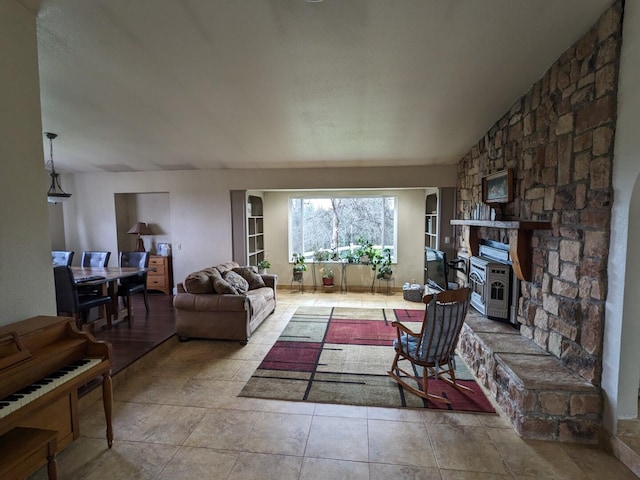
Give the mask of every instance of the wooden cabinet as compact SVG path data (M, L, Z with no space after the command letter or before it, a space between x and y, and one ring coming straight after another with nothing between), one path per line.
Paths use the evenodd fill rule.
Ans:
M232 240L233 260L241 265L256 265L265 258L264 231L263 198L256 192L251 193L241 190L233 190L231 194L232 226Z
M173 289L172 270L171 256L166 256L150 255L149 266L150 270L147 275L147 289L161 291L166 294L171 294Z

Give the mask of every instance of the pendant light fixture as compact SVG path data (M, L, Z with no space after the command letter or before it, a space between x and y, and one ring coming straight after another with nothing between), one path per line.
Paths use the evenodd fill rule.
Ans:
M45 134L49 140L50 146L50 160L46 163L51 165L51 170L49 173L51 179L51 183L48 191L47 198L48 202L56 204L68 200L71 196L71 194L64 192L60 184L59 175L55 170L53 155L53 141L58 135L47 131Z

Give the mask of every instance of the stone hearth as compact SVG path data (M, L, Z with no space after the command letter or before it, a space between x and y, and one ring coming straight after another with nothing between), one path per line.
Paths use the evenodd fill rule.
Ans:
M597 443L601 423L602 397L600 389L561 364L559 360L522 335L509 325L491 320L470 309L460 337L459 352L477 377L480 383L487 388L512 423L515 430L523 438Z

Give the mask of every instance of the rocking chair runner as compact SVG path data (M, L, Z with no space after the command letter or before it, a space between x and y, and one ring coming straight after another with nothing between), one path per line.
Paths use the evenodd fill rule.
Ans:
M458 390L472 391L468 387L458 384L455 377L454 354L458 339L469 306L470 288L463 288L424 296L423 301L426 305L424 318L420 332L414 332L400 322L391 323L397 328L397 339L394 340L395 358L388 374L403 387L414 394L426 399L438 402L451 403L448 399L428 392L428 383L429 377L442 380ZM399 366L399 362L407 360L413 369L411 373ZM417 384L417 388L406 382L410 379ZM422 367L420 376L418 367Z

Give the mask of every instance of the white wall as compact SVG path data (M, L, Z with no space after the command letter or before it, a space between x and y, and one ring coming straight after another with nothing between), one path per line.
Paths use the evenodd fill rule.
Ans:
M456 165L435 167L271 170L212 170L202 171L76 174L69 190L74 196L64 206L67 247L80 252L99 243L101 248L117 252L116 217L113 194L120 193L165 192L169 193L170 226L175 282L181 281L188 273L232 258L231 235L230 190L312 189L397 188L418 188L426 186L454 186L456 181ZM419 237L423 242L423 215L415 213L415 219ZM268 236L265 240L270 256L272 244ZM423 199L420 203L423 212Z
M0 64L2 68L0 79L0 160L1 167L0 189L3 193L3 200L0 204L0 326L41 314L56 315L51 258L51 239L46 194L49 184L44 166L43 137L41 122L35 17L14 0L2 0L0 4Z
M116 226L118 233L118 250L112 253L118 258L117 254L121 251L134 251L137 247L137 235L126 233L135 223L140 222L146 223L152 233L141 237L145 246L145 250L155 255L158 243L171 243L170 220L170 210L169 193L154 193L115 194ZM116 266L116 262L109 265Z
M63 208L61 204L56 204L48 203L49 221L51 240L51 250L66 250L66 244L64 228L64 223Z
M605 397L605 425L609 431L615 431L616 419L633 418L637 417L638 383L640 364L640 290L637 276L640 269L640 256L637 251L640 207L640 192L634 191L640 171L640 118L638 114L640 110L640 41L640 2L627 1L625 5L618 99L618 112L613 169L614 201L612 211L610 248L608 266L608 285L603 352L603 386Z
M414 279L420 283L423 279L424 255L424 213L425 189L414 189L400 190L387 189L371 191L359 190L357 194L395 195L398 199L398 264L393 266L396 287ZM279 274L279 283L287 285L291 283L292 273L288 251L288 203L290 197L299 195L301 191L272 192L264 194L265 218L265 237L266 255L272 265L270 272ZM354 265L346 268L348 286L370 287L373 278L371 267L363 265ZM304 285L312 285L312 275L309 270L304 277ZM336 271L336 282L340 282L340 273ZM317 282L321 281L317 270ZM317 191L319 194L332 192ZM350 193L347 189L343 193Z

